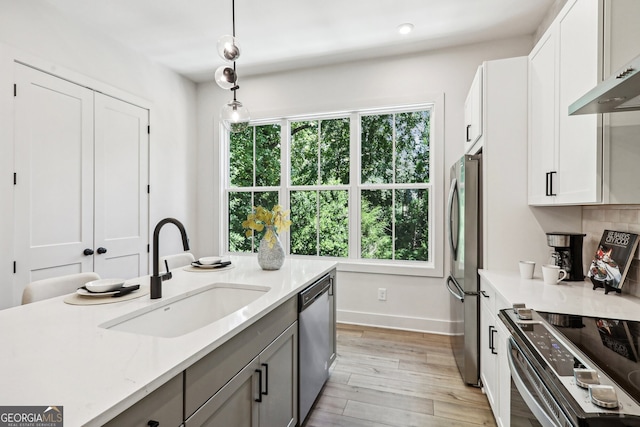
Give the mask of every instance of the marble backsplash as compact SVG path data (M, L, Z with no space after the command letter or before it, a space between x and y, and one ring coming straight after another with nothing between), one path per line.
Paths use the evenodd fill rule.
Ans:
M640 205L611 205L609 206L583 206L582 213L582 230L586 234L583 246L583 261L585 270L585 274L596 250L605 229L620 231L625 231L640 234ZM637 249L633 261L627 274L625 282L622 289L622 293L629 294L640 297L640 257Z

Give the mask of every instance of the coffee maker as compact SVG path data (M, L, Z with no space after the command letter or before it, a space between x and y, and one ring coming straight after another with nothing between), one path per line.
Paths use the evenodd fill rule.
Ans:
M582 259L582 255L583 239L587 234L575 233L552 232L547 234L547 244L554 249L551 253L551 262L567 272L567 276L565 280L570 281L584 281L584 269Z

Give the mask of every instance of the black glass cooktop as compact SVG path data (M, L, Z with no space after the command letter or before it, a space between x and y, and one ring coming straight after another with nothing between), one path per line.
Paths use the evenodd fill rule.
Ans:
M581 316L543 312L537 312L559 332L576 346L602 370L631 395L640 404L640 322L615 319ZM568 354L561 344L551 337L545 337L545 331L541 332L531 332L543 345L547 349L551 359L550 363L559 375L566 375L567 370L581 363Z

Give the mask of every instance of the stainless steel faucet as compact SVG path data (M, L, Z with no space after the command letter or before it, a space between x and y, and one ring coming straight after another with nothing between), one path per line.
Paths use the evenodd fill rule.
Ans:
M161 275L159 273L159 234L162 227L168 223L172 223L177 226L180 231L182 239L183 247L185 251L189 250L189 245L186 230L181 222L173 218L165 218L158 223L154 229L153 242L153 273L150 279L150 299L157 299L162 297L162 281L172 279L172 274L167 267L167 272Z

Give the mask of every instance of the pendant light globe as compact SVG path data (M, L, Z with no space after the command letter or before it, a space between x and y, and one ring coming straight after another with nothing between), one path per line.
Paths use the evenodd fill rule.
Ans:
M247 129L250 119L250 115L248 110L241 102L234 99L223 106L221 112L221 120L225 128L232 133L238 133Z
M217 45L217 49L218 53L222 59L228 62L232 62L237 60L240 56L241 52L241 47L239 42L234 36L230 35L224 35L218 40Z
M216 83L223 89L227 89L228 90L232 88L236 85L237 75L233 67L226 65L222 65L216 70L214 75Z

